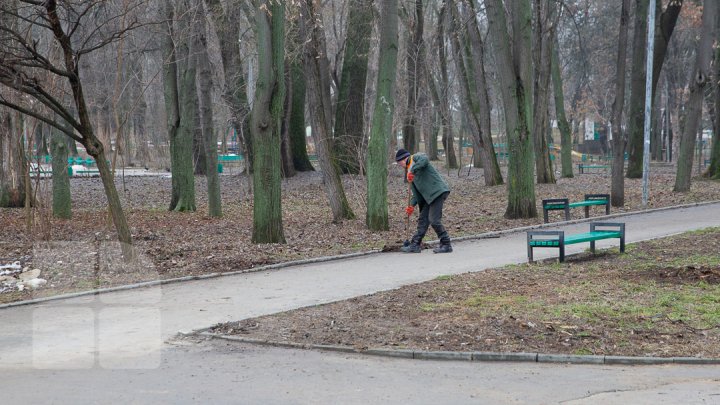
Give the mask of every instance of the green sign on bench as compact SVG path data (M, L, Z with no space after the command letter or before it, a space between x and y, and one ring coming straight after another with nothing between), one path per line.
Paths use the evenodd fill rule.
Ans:
M584 233L565 235L565 231L527 231L527 241L528 261L533 263L533 249L538 248L559 248L559 261L564 262L566 245L589 242L593 255L595 252L595 242L599 240L620 238L620 252L625 252L625 223L618 223L594 222L590 224L590 232Z
M549 223L548 212L554 210L563 210L565 214L565 219L566 221L570 220L570 208L585 207L585 218L589 218L589 210L591 206L605 206L606 215L609 215L610 211L610 194L585 194L584 201L570 203L568 198L542 199L543 217L545 223Z

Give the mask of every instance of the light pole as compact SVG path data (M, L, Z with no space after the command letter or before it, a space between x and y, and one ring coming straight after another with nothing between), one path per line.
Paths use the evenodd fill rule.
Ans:
M648 12L647 43L646 66L646 83L645 87L646 95L644 117L644 143L643 154L642 205L647 207L648 199L648 185L650 152L650 133L651 121L652 99L653 56L654 49L655 14L656 0L650 0Z

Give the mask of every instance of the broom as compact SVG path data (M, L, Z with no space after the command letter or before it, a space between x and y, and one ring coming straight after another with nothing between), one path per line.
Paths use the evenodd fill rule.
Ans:
M410 215L406 215L405 222L405 234L409 236L402 242L402 245L399 244L399 240L393 244L386 244L382 247L381 252L395 252L399 251L401 247L405 247L410 245L409 223ZM406 201L409 202L411 194L411 183L408 183L407 193L407 197Z

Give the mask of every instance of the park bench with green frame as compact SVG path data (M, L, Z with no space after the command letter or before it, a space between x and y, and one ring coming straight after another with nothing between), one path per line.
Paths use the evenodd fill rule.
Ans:
M578 171L580 174L591 173L587 170L595 169L599 169L606 170L610 167L609 165L593 164L584 164L580 163L579 165L578 163Z
M610 194L585 194L584 201L570 203L568 198L542 199L543 217L545 223L549 222L548 212L554 210L563 210L565 214L565 219L566 221L570 220L570 208L585 207L585 218L589 218L590 208L592 206L605 206L606 214L607 216L610 212Z
M565 246L572 244L590 242L590 247L593 254L595 253L595 242L600 240L617 238L620 239L620 252L625 252L625 223L594 222L590 224L590 231L586 233L572 234L566 235L564 231L527 231L527 242L528 262L533 263L533 249L538 248L559 248L559 261L564 263L565 257Z

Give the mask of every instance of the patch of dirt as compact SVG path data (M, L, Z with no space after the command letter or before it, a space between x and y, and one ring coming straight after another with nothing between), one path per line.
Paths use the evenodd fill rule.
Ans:
M151 280L252 269L262 265L376 249L396 250L413 232L418 214L413 215L408 230L405 223L406 188L399 167L391 166L388 188L389 232L370 232L365 227L365 178L357 176L343 176L344 188L357 219L333 225L320 172L303 173L282 182L283 226L287 244L251 244L253 200L247 191L248 179L240 174L220 176L224 216L220 219L207 217L206 184L204 177L196 177L197 213L167 212L172 182L169 177L128 177L116 181L136 246L147 267L120 268L103 264L111 257L115 235L108 216L102 184L98 178L73 178L71 182L73 211L73 220L52 219L49 212L51 197L49 179L37 183L39 206L34 210L30 228L23 209L0 209L0 265L20 261L24 267L39 268L48 283L38 290L0 294L0 303ZM581 200L585 193L609 192L610 184L609 173L579 174L573 179L559 179L557 185L536 185L539 218L510 220L503 217L507 202L507 186L485 187L481 169L465 168L460 172L441 169L453 189L445 205L443 221L452 238L542 223L541 199L559 197ZM673 193L674 167L652 168L649 208L720 199L720 182L694 179L689 193ZM626 206L621 209L612 208L612 213L641 209L641 180L625 179ZM41 249L41 242L68 242L56 252ZM603 215L603 208L593 208L590 216ZM551 212L551 221L561 220L561 212ZM580 218L584 212L574 209L572 218ZM431 230L426 240L437 238Z
M340 345L358 348L399 348L420 350L463 351L533 352L606 355L720 357L720 285L710 282L706 274L718 275L720 268L699 263L720 263L720 228L627 246L627 253L620 255L616 249L593 256L587 254L563 264L547 263L519 265L448 277L339 302L219 325L214 328L215 332L280 342ZM699 257L697 246L709 245Z

